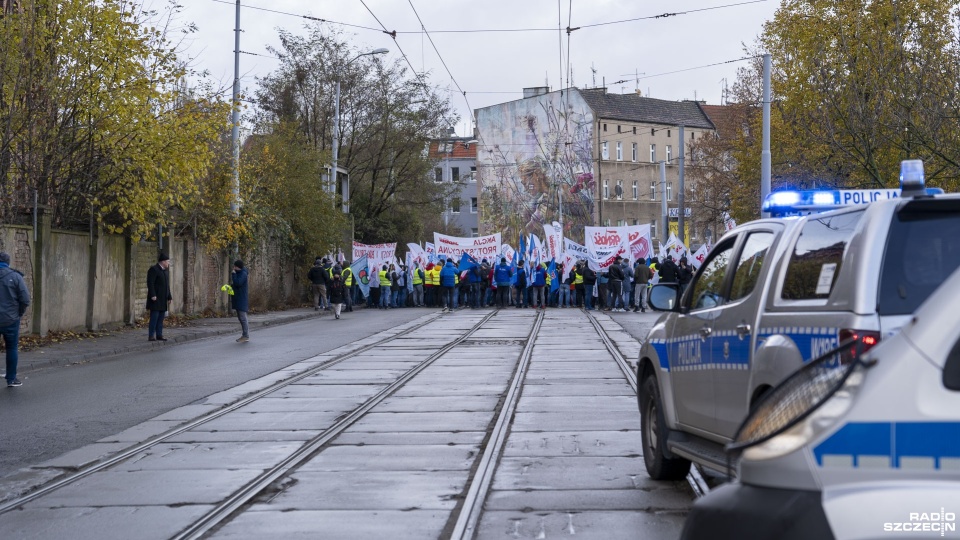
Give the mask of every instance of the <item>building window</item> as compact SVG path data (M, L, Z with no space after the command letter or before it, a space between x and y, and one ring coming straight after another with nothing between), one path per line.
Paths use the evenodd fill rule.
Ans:
M695 138L695 132L690 131L692 132L690 133L691 137L691 140L694 140Z
M655 129L653 128L651 128L650 132L651 136L654 136L655 134Z
M622 161L623 157L622 143L617 141L616 146L616 160L618 161Z
M601 159L606 160L610 159L609 158L609 147L608 142L604 141L602 144Z
M651 221L650 228L651 226L651 237L657 237L657 223L654 219L654 221Z
M607 130L607 125L605 122L603 125L603 131L606 132Z
M670 145L666 145L665 148L665 158L668 163L672 160L672 146Z
M618 133L622 133L622 126L618 125L617 127L617 131Z
M443 180L443 173L441 168L435 168L435 182L440 184Z
M657 186L657 182L651 182L650 193L650 200L655 201L656 199Z
M670 138L671 136L671 130L668 129L667 132L667 137Z
M626 224L626 220L622 219L620 219L619 221L618 219L617 226L620 227L625 226Z
M637 219L633 219L632 221L632 225L635 226L639 225L639 220Z
M478 198L474 197L472 198L471 199L471 213L476 214L478 211Z
M632 132L635 136L637 134L637 130L636 126L634 126L633 125Z
M460 180L459 167L452 167L451 170L451 174L452 182L459 182Z
M611 225L611 220L609 219L605 219L603 222L603 226L606 227L610 227Z
M672 193L672 183L667 183L666 186L666 193L668 202L673 200Z
M603 185L603 199L609 199L609 182L608 180L604 180Z
M638 181L633 181L632 188L633 200L638 200L639 198L639 194Z
M475 238L479 236L479 233L478 228L472 228L471 231L472 237L476 237Z
M459 198L456 198L451 200L451 213L455 214L459 214L460 213L460 209L461 201Z
M472 166L470 168L470 176L469 181L472 182L476 182L476 178L477 168L478 167Z
M617 201L618 200L622 200L623 198L623 189L622 180L618 180L617 183L615 193Z
M656 162L656 145L651 143L650 148L650 160L651 164Z
M632 161L637 163L638 159L638 143L632 143Z

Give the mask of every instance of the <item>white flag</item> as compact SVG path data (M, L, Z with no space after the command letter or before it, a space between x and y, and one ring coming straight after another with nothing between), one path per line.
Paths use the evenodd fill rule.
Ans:
M708 249L706 244L703 244L693 255L689 261L692 266L695 270L698 269L705 259L708 253Z

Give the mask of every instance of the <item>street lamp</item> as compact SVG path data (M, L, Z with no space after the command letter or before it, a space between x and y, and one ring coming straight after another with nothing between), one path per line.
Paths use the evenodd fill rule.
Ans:
M340 138L339 123L340 95L340 77L338 73L335 89L335 106L334 117L333 138L332 161L331 182L332 192L335 193L338 176L338 158ZM390 51L385 48L379 48L372 51L362 53L350 60L345 64L344 69L361 57L371 55L385 54ZM344 197L349 196L345 190Z

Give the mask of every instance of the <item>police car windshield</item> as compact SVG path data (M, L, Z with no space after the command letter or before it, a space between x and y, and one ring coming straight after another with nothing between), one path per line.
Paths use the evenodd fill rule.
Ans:
M887 242L881 274L878 308L879 315L901 315L913 313L960 265L960 201L925 201L924 205L912 205L904 208L895 215Z

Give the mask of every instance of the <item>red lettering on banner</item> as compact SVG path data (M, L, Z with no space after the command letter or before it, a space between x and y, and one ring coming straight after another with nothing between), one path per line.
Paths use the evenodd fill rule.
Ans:
M622 240L619 234L615 231L608 231L604 234L600 233L594 233L594 244L598 246L612 247L620 244Z
M473 246L477 246L496 243L494 242L496 241L495 237L488 237L484 238L479 238L475 240L474 241Z

